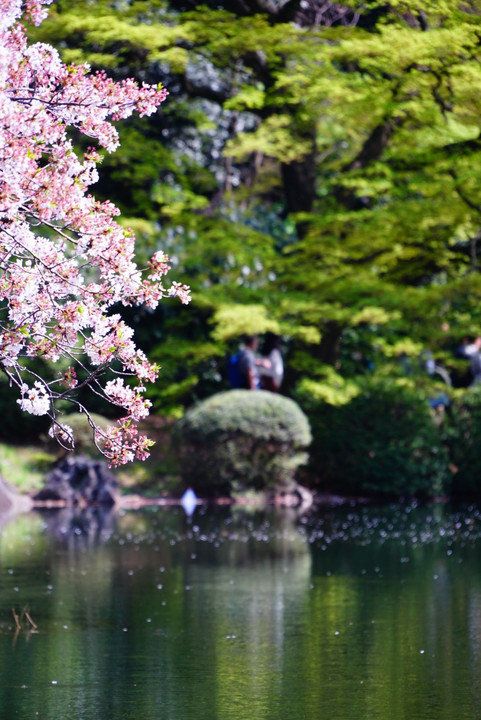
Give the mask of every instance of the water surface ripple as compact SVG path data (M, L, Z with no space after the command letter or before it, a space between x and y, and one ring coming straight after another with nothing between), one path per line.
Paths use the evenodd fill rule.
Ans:
M430 720L479 717L481 686L481 512L474 506L453 510L437 505L423 508L411 506L325 508L299 518L289 510L267 512L198 508L190 519L180 508L150 508L118 515L86 511L74 515L65 511L0 518L0 718L93 720ZM12 609L19 616L27 609L17 630Z

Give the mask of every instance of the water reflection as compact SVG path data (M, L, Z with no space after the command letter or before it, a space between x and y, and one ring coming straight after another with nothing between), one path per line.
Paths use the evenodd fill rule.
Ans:
M3 717L57 719L62 717L123 719L179 718L308 720L386 717L415 718L475 717L480 700L481 642L481 572L478 559L481 540L481 515L476 508L451 513L442 508L329 509L299 518L287 510L249 513L230 509L210 510L200 505L191 518L180 508L151 508L117 515L87 512L21 515L4 526L0 536L0 708ZM34 635L21 631L13 644L14 624L11 609L27 606L40 631Z
M70 547L77 545L82 545L93 547L108 540L112 535L116 527L117 513L112 507L102 506L90 506L86 507L69 507L53 510L44 510L38 511L43 521L45 529L58 541Z

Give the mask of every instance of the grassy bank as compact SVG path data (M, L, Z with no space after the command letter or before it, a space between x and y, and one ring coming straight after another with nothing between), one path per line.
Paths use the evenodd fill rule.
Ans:
M23 493L33 493L41 488L46 474L56 461L56 455L39 446L33 445L8 445L0 442L0 473L5 480Z
M136 462L115 471L121 493L139 493L147 497L176 493L180 487L180 480L176 461L172 451L170 433L172 421L157 417L151 417L141 430L155 441L150 457L144 462ZM42 487L47 474L59 459L63 451L52 442L38 442L19 445L0 441L0 473L3 478L22 493L34 493ZM90 431L79 432L78 452L90 456L102 458L95 448L90 438ZM76 427L76 436L80 428ZM85 419L79 416L82 423Z

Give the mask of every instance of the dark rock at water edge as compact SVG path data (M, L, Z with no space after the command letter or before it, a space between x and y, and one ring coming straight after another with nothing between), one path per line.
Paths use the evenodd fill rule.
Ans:
M118 497L118 483L105 462L84 457L84 456L66 456L46 477L46 486L34 496L34 501L41 502L63 502L67 505L97 505L112 506L116 504Z

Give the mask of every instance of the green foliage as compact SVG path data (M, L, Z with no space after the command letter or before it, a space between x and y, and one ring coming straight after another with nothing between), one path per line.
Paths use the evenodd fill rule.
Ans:
M311 471L319 480L320 488L341 494L389 496L433 496L441 491L449 476L447 451L442 446L439 428L432 415L426 397L408 385L397 382L368 379L360 383L360 392L347 402L337 405L330 404L321 396L314 394L310 385L301 385L297 397L311 424L314 440L311 453Z
M325 366L325 375L322 381L306 378L301 381L298 387L298 391L302 397L310 397L312 402L323 402L333 406L341 406L348 403L361 392L358 384L350 380L346 380L329 366Z
M177 428L182 475L186 484L192 487L201 494L229 494L250 490L259 491L285 489L291 484L297 468L306 461L305 449L311 441L309 425L305 416L294 401L272 393L235 390L218 394L190 409L178 423Z
M310 152L311 146L309 140L296 137L291 132L291 118L287 115L275 115L269 118L253 132L240 134L226 144L225 151L225 156L240 159L248 157L250 153L260 152L265 153L270 157L289 163Z
M215 312L212 319L215 328L212 334L214 339L224 341L233 338L238 338L245 334L252 335L269 331L279 334L279 326L277 322L269 319L266 307L262 305L226 305L218 308Z
M148 396L152 403L154 411L178 417L183 414L184 407L221 389L225 362L225 349L215 343L202 341L207 335L207 326L203 319L195 316L195 310L191 317L190 338L177 340L168 333L169 323L166 328L166 334L157 345L153 346L150 354L152 359L158 359L161 369L158 381L148 389Z

